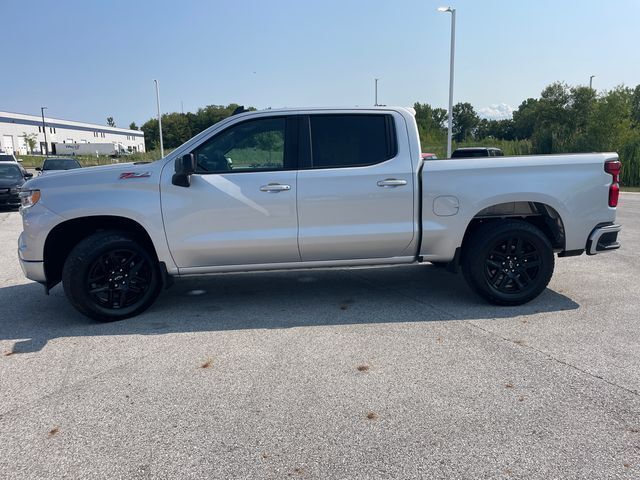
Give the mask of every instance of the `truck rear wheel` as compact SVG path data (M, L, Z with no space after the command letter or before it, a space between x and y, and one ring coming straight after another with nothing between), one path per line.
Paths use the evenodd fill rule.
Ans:
M63 288L71 304L84 315L100 321L114 321L134 316L146 310L156 299L161 289L161 279L157 260L128 233L114 231L103 231L89 236L76 245L67 258L63 266L62 277Z
M518 305L523 304L537 297L548 285L554 269L554 257L552 245L542 231L529 223L519 220L507 220L498 222L490 222L478 228L467 242L462 253L462 270L468 284L478 294L492 303L502 305Z

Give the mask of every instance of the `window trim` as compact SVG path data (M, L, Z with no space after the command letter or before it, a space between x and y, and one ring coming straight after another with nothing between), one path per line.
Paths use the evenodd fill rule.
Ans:
M341 112L339 113L313 113L300 115L299 126L299 145L300 149L299 154L301 170L318 170L369 167L387 162L397 157L399 152L396 124L393 114L389 113L368 113ZM328 166L313 166L313 140L311 134L311 116L379 116L383 116L385 120L385 135L387 142L387 157L383 160L365 164L336 165Z
M194 154L200 148L215 138L231 129L250 122L264 120L285 119L285 132L283 158L283 168L261 168L232 171L234 170L211 172L197 171L193 173L196 175L221 175L253 173L290 171L298 169L298 115L281 115L268 115L250 118L228 125L222 130L216 132L192 148L187 154Z

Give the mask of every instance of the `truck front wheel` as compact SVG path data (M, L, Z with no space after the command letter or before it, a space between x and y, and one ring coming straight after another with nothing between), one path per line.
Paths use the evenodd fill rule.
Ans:
M462 270L468 284L478 294L492 303L502 305L518 305L523 304L535 298L545 289L551 278L554 268L554 258L553 249L548 239L541 230L522 220L506 220L497 222L490 222L479 227L468 240L462 253Z
M75 246L65 261L62 273L62 282L65 293L71 304L84 315L100 321L113 321L135 316L148 308L158 296L161 288L161 280L157 260L127 232L105 231L96 233L84 239Z

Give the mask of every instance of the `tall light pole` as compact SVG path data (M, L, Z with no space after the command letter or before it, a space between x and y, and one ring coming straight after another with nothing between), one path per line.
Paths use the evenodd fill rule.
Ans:
M449 97L448 120L447 151L447 158L451 158L452 146L452 120L453 96L454 74L454 64L455 42L455 23L456 9L449 6L450 7L439 7L438 12L447 12L451 13L451 40L450 63L450 74Z
M44 136L45 150L45 156L48 156L48 148L46 132L46 126L45 122L44 111L48 107L45 106L41 107L42 121L42 123Z
M159 95L159 85L157 80L154 80L155 84L156 92L157 108L157 112L159 127L160 148L161 152L161 157L164 158L163 141L162 128L161 119L161 115Z
M589 88L592 89L592 81L595 76L596 75L591 75L590 77L589 84Z
M375 101L374 105L377 106L378 106L378 83L379 79L377 78L375 78Z

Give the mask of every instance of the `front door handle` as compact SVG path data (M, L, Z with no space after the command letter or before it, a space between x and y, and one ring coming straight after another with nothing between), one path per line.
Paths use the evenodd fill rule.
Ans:
M270 192L275 193L283 191L287 191L291 190L291 186L290 185L274 183L269 183L271 184L263 185L260 187L260 191L265 192Z
M407 184L407 180L389 178L387 179L376 182L379 187L394 187L403 186Z

